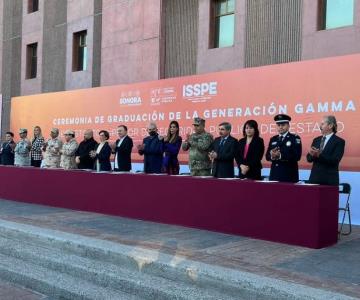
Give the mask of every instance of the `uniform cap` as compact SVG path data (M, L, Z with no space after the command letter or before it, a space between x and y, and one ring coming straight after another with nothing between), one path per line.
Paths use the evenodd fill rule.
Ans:
M19 134L27 133L28 132L27 129L23 128L22 128L20 129L19 130Z
M59 129L57 128L53 128L52 127L51 132L57 134L59 133Z
M279 114L274 117L274 120L277 124L288 123L291 121L291 117L285 114Z
M197 117L198 118L194 118L193 125L205 125L205 120L201 118Z
M66 130L64 133L64 135L71 135L75 136L75 132L72 130Z

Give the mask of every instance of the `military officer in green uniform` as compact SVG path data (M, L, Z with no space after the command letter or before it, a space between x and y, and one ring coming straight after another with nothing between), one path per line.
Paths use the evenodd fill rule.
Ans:
M209 153L213 142L213 136L209 133L205 131L205 120L200 118L195 118L193 123L194 129L194 133L190 135L188 134L181 148L185 151L189 150L189 165L192 176L211 176L211 167L212 169L211 161L209 157Z

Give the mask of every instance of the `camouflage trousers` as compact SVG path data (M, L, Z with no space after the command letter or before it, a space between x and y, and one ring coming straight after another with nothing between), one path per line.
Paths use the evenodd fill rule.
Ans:
M194 176L211 176L211 169L198 169L194 170L191 170L191 175Z

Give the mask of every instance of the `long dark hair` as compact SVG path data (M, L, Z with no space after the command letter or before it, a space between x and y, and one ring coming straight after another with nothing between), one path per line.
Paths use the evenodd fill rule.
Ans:
M168 131L167 134L167 139L169 143L175 143L177 140L179 136L179 123L176 121L171 121L169 125ZM177 130L177 132L173 135L171 135L170 129L173 124L176 126Z
M259 135L258 123L254 120L250 120L246 121L243 127L243 136L246 137L246 130L245 132L246 126L250 126L249 127L254 129L255 130L254 135L254 137L259 137L260 133Z

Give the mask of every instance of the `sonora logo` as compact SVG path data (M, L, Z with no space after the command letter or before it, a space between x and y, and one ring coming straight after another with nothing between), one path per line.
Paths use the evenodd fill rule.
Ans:
M124 105L133 104L133 105L136 104L141 104L142 102L141 97L130 97L126 98L120 98L120 104Z

